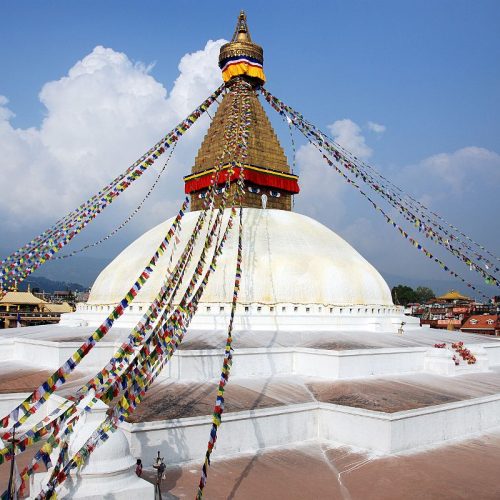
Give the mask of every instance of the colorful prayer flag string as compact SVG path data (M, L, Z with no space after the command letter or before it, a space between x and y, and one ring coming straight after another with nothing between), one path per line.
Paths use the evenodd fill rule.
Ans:
M360 178L372 188L375 192L381 196L399 211L401 215L413 225L428 238L440 245L466 264L472 270L483 276L487 284L500 285L500 281L490 272L498 271L498 267L492 270L485 264L486 270L460 249L452 244L448 238L429 226L402 203L401 197L394 196L364 171L360 170L356 162L356 158L349 154L344 154L337 145L305 120L301 115L265 90L261 89L262 93L274 109L287 118L297 127L312 144L321 149L323 155L326 159L325 152L331 155L330 161L336 161L345 167L347 171L354 174L356 178ZM471 288L477 291L476 287L461 277L433 256L433 260L437 262L442 268L448 270L453 276L457 277ZM478 261L488 262L482 256L476 255ZM348 182L355 185L354 181L344 175ZM418 248L422 246L418 242L415 246ZM406 231L402 230L401 235L405 235ZM426 254L433 255L424 249ZM339 173L344 174L340 170L336 169ZM363 196L367 195L360 190ZM488 299L487 295L480 293Z
M148 169L151 165L189 129L208 108L224 90L223 84L187 117L151 148L145 154L123 173L106 186L97 194L92 197L43 233L35 238L5 259L0 264L0 290L6 290L20 283L29 275L58 252L78 234L103 210L111 203Z
M203 492L207 482L208 474L208 469L210 465L210 458L217 439L217 433L218 429L221 424L225 401L224 396L225 387L228 381L232 363L232 343L233 339L232 335L235 315L240 287L240 283L242 274L242 249L243 227L243 210L240 204L239 215L238 248L237 255L230 318L226 342L225 351L212 419L212 426L199 482L196 500L201 500L203 496ZM247 156L248 128L251 116L248 96L243 87L240 91L242 95L242 114L246 128L245 132L242 135L241 164Z
M77 454L51 478L50 482L41 498L53 492L56 485L63 481L72 468L81 466L98 443L107 439L109 432L113 432L117 422L123 420L135 408L162 367L175 351L182 340L188 325L196 310L198 302L208 281L209 276L215 270L217 259L220 255L229 230L232 226L232 211L226 228L216 247L210 265L203 276L202 272L205 265L205 257L211 246L210 241L205 243L199 263L195 266L194 275L184 293L183 298L171 316L166 313L175 295L160 294L157 297L158 301L150 311L151 317L146 318L146 322L153 323L159 315L160 321L149 336L139 324L129 337L129 344L123 344L114 360L119 362L119 366L127 368L125 372L104 369L86 387L95 387L102 391L109 389L99 395L102 400L117 396L120 389L125 391L113 413L113 419L103 425ZM238 137L244 124L235 121L240 114L235 106L233 123L229 127L228 147L225 154L230 154L232 149L240 147ZM212 239L219 234L226 201L231 190L227 189L223 193L222 199L215 222L206 237ZM180 273L177 264L173 272L180 282L188 264L184 264ZM215 190L211 190L211 199L208 210L213 211ZM240 177L237 192L241 197L243 177ZM136 354L131 363L127 362L132 351ZM136 347L140 344L139 351L131 349L132 345ZM202 276L201 284L197 284L199 281L198 276ZM163 311L157 312L164 305ZM81 398L85 391L77 397ZM110 385L110 380L115 380Z
M19 405L0 421L0 427L6 428L10 425L17 428L41 407L55 390L65 383L67 377L86 356L92 349L107 333L112 326L115 320L121 316L149 278L160 257L166 249L175 231L176 226L180 223L188 204L187 197L169 230L159 245L149 262L126 295L105 320L71 357L27 398Z

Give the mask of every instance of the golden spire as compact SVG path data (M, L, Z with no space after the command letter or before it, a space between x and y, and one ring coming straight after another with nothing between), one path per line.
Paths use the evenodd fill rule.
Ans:
M262 47L252 42L245 14L242 10L239 15L234 33L231 42L223 45L220 50L219 61L219 67L221 68L224 81L227 82L235 77L241 76L245 76L249 82L258 85L262 84L266 81L263 69L263 51Z
M299 192L298 177L290 172L287 159L270 122L257 96L257 86L262 85L266 79L262 70L263 54L262 47L252 42L244 11L239 14L232 41L221 47L219 63L229 90L224 95L197 154L191 174L184 177L185 185L185 192L191 196L191 210L200 210L204 208L209 186L213 183L215 168L220 167L223 173L217 180L220 189L225 189L226 176L233 159L227 156L226 134L239 92L246 92L248 102L248 138L245 157L244 174L245 191L241 201L244 207L292 210L292 196ZM244 85L244 91L232 82L242 79L251 85ZM237 179L231 179L229 189L235 191ZM223 193L216 190L218 197ZM225 163L221 165L221 158Z
M240 12L235 31L232 38L231 42L252 42L246 19L246 15L244 11L240 11Z

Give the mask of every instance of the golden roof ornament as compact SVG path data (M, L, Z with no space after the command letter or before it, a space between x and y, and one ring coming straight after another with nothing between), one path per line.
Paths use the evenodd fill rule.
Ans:
M227 82L233 78L242 76L247 78L251 83L258 85L265 83L266 79L263 70L263 51L262 47L252 42L245 14L242 10L239 15L234 33L231 42L223 45L220 50L219 63L224 81Z

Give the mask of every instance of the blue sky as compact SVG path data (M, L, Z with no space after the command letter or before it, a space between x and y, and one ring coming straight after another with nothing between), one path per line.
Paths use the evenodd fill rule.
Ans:
M200 2L4 1L0 3L0 95L5 96L3 122L9 133L0 125L0 147L10 152L0 158L0 174L15 181L17 193L0 205L5 216L0 221L0 251L13 249L55 220L56 214L77 204L128 165L159 137L162 116L153 116L171 95L183 55L206 50L199 56L213 60L218 48L206 49L207 40L230 39L239 9L246 9L252 38L264 47L267 88L300 111L314 123L324 129L338 121L337 128L354 123L360 130L343 129L348 144L368 146L367 160L476 239L500 254L498 183L500 179L500 36L500 3L495 1L346 1L314 2L282 1ZM447 277L396 237L365 202L331 173L325 174L302 149L299 172L304 181L302 198L297 198L297 210L313 216L341 234L385 274L429 280ZM122 69L152 85L156 109L131 105L129 113L147 113L144 126L139 122L128 130L133 137L124 144L127 130L115 136L112 125L100 115L105 105L92 107L93 90L97 102L113 101L113 88L90 84L85 107L72 104L87 92L85 87L73 87L69 70L90 55L107 65L115 53L123 53L132 66ZM89 256L108 259L150 226L173 214L182 193L179 178L187 172L202 135L204 124L179 155L175 169L159 187L158 197L124 233ZM192 107L216 86L216 74L203 79L190 66L188 81L178 81L177 90ZM91 241L116 225L146 190L151 178L120 206L87 231L81 242ZM70 135L72 129L77 137L108 139L109 148L120 151L114 156L105 154L105 171L92 170L92 164L105 147L105 141L83 162L74 159L82 145ZM65 186L50 176L52 153L57 150L58 166L53 175L83 177L89 168L88 183L57 200ZM175 124L174 99L164 110L164 127ZM54 192L30 194L36 183L54 183ZM277 126L284 148L291 153L288 137ZM367 123L383 124L384 132L375 132ZM88 118L90 124L82 134L77 125ZM100 136L86 133L103 123ZM12 137L20 140L20 154L14 150ZM114 51L94 54L97 45ZM160 205L170 193L172 203ZM20 159L28 144L31 153ZM435 164L447 165L436 173ZM69 107L75 107L70 117L65 112ZM133 64L142 62L142 71Z

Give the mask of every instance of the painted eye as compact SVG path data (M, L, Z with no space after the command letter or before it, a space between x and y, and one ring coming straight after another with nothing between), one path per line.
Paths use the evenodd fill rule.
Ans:
M219 188L218 188L215 190L217 194L221 194L225 191L225 187L221 187Z
M200 198L198 199L202 199L206 198L207 195L207 191L199 193L198 197Z
M272 190L268 193L273 197L278 198L282 195L281 194L279 191Z
M259 194L260 192L260 188L252 186L248 186L248 191L255 194Z

